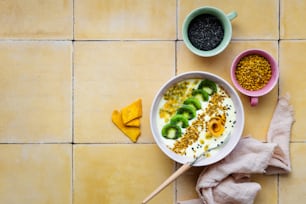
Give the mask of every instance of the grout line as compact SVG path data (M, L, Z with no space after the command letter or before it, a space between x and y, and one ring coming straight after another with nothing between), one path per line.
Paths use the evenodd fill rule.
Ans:
M0 39L0 42L70 42L73 40L71 39L50 39L46 38L38 39L28 38L30 39Z
M75 0L72 0L73 5L72 6L72 40L76 39L75 38Z
M280 3L281 5L280 0L278 2L278 36L277 51L277 64L279 71L278 85L278 99L280 96L280 74L281 76L280 69L280 31L281 33L280 28L280 15L281 11L280 8L281 10ZM277 194L278 196L279 198L279 194ZM278 185L277 186L278 188Z
M179 29L178 23L179 19L178 21L179 13L179 0L176 0L176 40L178 40L178 33L179 35L178 27Z
M281 26L281 22L280 24L281 18L281 0L279 0L278 3L278 40L280 40L281 36L281 28L280 30Z
M178 40L174 41L174 47L175 45L174 50L175 48L174 53L174 75L176 76L178 72L178 66L177 68L178 61L177 63L178 59L177 53L178 47L178 41L176 41Z
M277 82L278 86L278 99L280 96L280 90L281 92L280 87L281 89L280 84L280 78L281 74L280 69L280 40L278 40L277 47L277 65L279 70L279 74L278 83Z
M179 27L178 23L179 19L179 0L176 0L176 27L175 25L176 33L176 39L174 41L174 60L174 75L176 76L178 72L178 66L177 68L178 62L178 53L177 55L178 49L179 31L178 32ZM177 191L178 187L177 180L175 180L173 184L173 192L174 200L173 198L174 204L177 203L178 192ZM177 164L174 160L173 167L173 172L175 172L177 168Z
M80 145L96 145L94 144L103 145L112 145L116 144L125 145L156 145L156 143L154 141L152 142L133 143L131 142L72 142L68 141L70 142L0 142L0 145L13 145L20 144L31 145L35 144L38 145L42 145L47 144L45 145L52 144L63 144Z
M78 39L76 40L75 38L71 39L49 39L45 38L39 39L31 39L33 38L25 39L1 39L0 37L0 42L173 42L173 39L123 39L125 40L117 39Z
M90 143L88 142L89 143L83 142L81 143L73 143L73 145L158 145L154 142L155 143L151 142L153 143L119 143L113 142L115 143L111 143L107 142L109 143L95 142Z
M3 145L58 145L63 144L63 145L67 144L76 145L158 145L154 142L147 142L137 143L121 142L117 143L119 142L0 142L0 146ZM301 140L303 141L291 141L288 143L293 144L306 144L306 140Z
M279 199L280 194L280 190L279 185L280 174L277 174L277 202L276 200L277 204L281 203L280 202L280 197Z
M178 34L178 0L176 0L176 39L174 41L175 50L174 57L174 75L176 76L178 71L176 70L178 70L177 67L177 50Z
M76 42L72 41L72 51L71 56L72 60L71 67L71 95L72 93L71 98L71 135L72 133L71 138L73 144L74 141L75 133L74 129L75 130L75 111L75 68L74 64L75 58L75 43Z
M72 143L71 150L71 204L75 203L74 202L74 186L75 188L74 181L75 175L74 160L74 146Z
M75 143L74 145L75 129L75 82L75 56L75 40L74 42L75 36L75 0L73 0L73 6L72 10L73 14L72 21L73 25L72 26L72 48L71 59L72 57L71 64L71 95L71 140L72 144L71 151L71 196L71 204L74 204L74 193L75 185L74 181L75 175L74 161L75 161L74 149Z
M69 144L73 145L73 143L69 142L0 142L0 146L3 145L65 145Z
M61 42L73 42L71 43L78 42L183 42L183 40L178 39L174 40L168 39L157 39L153 40L143 39L130 39L124 40L110 39L104 40L106 39L99 39L87 40L89 39L84 40L66 39L0 39L0 43L3 42L56 42L54 43ZM236 38L231 40L235 42L244 41L291 41L306 41L306 38L302 38L282 39L274 39L258 38L250 39L244 38L246 39L240 39Z
M71 58L72 56L71 72L72 76L71 77L71 122L71 140L72 144L71 151L72 156L71 163L71 204L74 204L74 190L75 186L74 181L75 175L74 160L75 155L74 154L74 149L75 143L74 145L75 129L75 82L75 56L75 0L72 0L73 5L72 10L72 49Z

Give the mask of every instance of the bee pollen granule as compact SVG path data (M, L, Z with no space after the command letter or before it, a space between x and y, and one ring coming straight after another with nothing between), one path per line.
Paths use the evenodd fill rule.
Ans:
M244 89L252 91L256 91L261 89L268 84L268 83L271 78L272 74L271 66L268 60L264 57L257 54L251 54L253 55L248 55L242 58L238 63L235 72L236 79L238 82Z

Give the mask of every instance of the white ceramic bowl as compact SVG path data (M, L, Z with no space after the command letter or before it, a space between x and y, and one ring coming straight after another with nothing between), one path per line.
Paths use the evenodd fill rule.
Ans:
M244 125L244 111L243 106L239 97L237 93L233 87L226 81L220 77L211 73L205 72L195 71L197 72L187 72L179 75L171 79L163 85L156 95L153 102L151 107L150 120L151 130L154 138L157 144L162 151L169 157L175 161L182 164L192 161L192 158L180 155L175 153L166 146L162 140L162 136L157 126L158 107L161 99L166 91L173 85L181 81L188 79L208 79L213 81L224 88L231 98L235 107L236 113L236 124L231 132L230 139L214 154L210 157L201 159L193 165L196 166L203 166L207 165L212 164L222 159L230 153L235 147L239 141L241 137L243 131Z

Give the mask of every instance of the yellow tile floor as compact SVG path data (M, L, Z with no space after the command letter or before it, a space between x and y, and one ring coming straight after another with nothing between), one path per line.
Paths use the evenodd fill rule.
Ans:
M306 96L306 57L306 2L299 0L217 0L78 0L26 0L2 0L0 4L0 165L0 203L7 204L29 203L34 204L131 204L140 203L150 192L180 166L168 158L159 150L154 141L150 130L149 117L151 103L156 92L164 82L179 73L196 70L212 72L221 76L230 82L229 71L230 65L235 56L242 51L249 48L259 48L270 52L278 61L280 69L280 79L277 87L270 93L260 98L258 107L250 107L247 96L240 95L244 105L246 118L244 135L251 135L262 141L266 140L266 134L278 96L290 93L295 112L296 121L293 126L290 145L291 149L292 173L285 175L266 176L257 175L252 178L263 187L256 199L255 204L280 204L303 203L306 198L306 163L304 158L306 153L306 127L304 123ZM237 11L238 17L232 21L233 37L229 47L220 55L209 58L202 58L194 55L185 47L181 36L182 23L186 15L195 8L208 5L217 7L226 12ZM120 108L141 97L143 101L142 134L137 143L133 143L118 130L111 121L112 110ZM150 203L174 204L179 200L198 198L194 189L198 174L203 170L198 167L187 172L153 199Z

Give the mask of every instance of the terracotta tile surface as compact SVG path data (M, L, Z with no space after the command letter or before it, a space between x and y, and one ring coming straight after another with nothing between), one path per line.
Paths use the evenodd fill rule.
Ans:
M292 141L305 141L306 137L304 133L306 129L303 120L298 120L299 118L302 119L306 113L304 107L306 101L302 90L304 90L306 86L305 77L305 72L303 68L306 63L306 59L300 55L303 53L306 51L306 40L296 40L284 41L286 40L280 42L280 67L281 71L280 80L280 94L284 95L286 93L290 94L292 103L296 110L295 113L297 119L293 127L292 132ZM298 84L300 88L296 89L296 84Z
M306 15L305 12L306 6L306 2L304 1L296 0L288 1L284 0L280 0L281 9L280 12L280 38L283 39L305 39L306 37L306 32L305 28L306 26L306 22L302 19L305 19Z
M266 175L255 175L251 177L251 180L261 185L261 189L258 193L254 203L257 204L278 204L278 180L277 175L270 176Z
M179 42L177 46L177 72L182 73L190 71L204 71L213 73L223 77L225 79L232 84L230 76L230 69L232 62L237 55L241 52L245 50L255 48L259 48L264 50L268 52L277 60L278 54L277 50L278 46L276 41L233 41L225 51L219 55L215 57L207 59L199 57L190 52L184 44L183 42ZM245 111L245 122L244 135L251 135L256 138L264 141L266 138L266 133L268 129L269 125L275 106L278 96L278 87L275 87L273 91L264 96L260 97L258 106L254 107L250 107L249 97L244 95L240 94L242 102L243 102Z
M291 146L291 152L292 172L288 175L280 176L279 181L279 196L280 202L281 204L290 203L298 203L303 202L306 198L306 193L305 184L306 180L305 171L305 161L302 155L305 155L306 148L306 144L304 143L292 143Z
M143 105L143 115L141 119L142 133L139 142L153 142L149 125L149 116L150 108L154 95L162 84L174 75L175 65L174 56L175 52L174 43L170 42L90 42L81 42L75 44L75 142L130 142L111 122L111 115L113 110L120 110L125 106L137 99L141 97Z
M196 186L197 181L199 174L205 169L202 167L193 167L185 173L180 177L178 178L176 183L177 185L177 200L186 200L193 199L198 197L197 194L195 186ZM179 167L182 166L178 164L177 166Z
M158 39L173 40L176 36L176 0L170 0L166 1L160 0L151 1L133 0L117 0L113 1L103 0L104 1L96 0L83 1L81 0L75 0L75 35L76 39Z
M72 188L72 184L71 180L72 176L72 144L46 144L42 145L30 144L0 144L0 160L1 164L0 169L0 203L9 203L13 204L22 203L30 203L34 204L49 203L67 204L72 202L72 197L71 192Z
M64 0L56 1L48 0L44 1L36 0L29 0L25 1L21 0L5 0L0 2L0 23L1 27L0 32L0 39L72 39L73 31L73 0Z
M74 149L74 163L75 167L74 174L74 203L77 204L89 203L93 204L98 203L138 203L142 200L172 173L174 167L174 163L164 155L160 151L156 145L152 144L139 145L127 144L118 144L114 145L76 145ZM170 185L160 194L151 200L150 203L173 203L174 199L173 194L173 185Z
M0 141L12 143L19 142L71 142L71 114L71 88L71 81L72 49L71 42L0 42L1 69L0 70L0 95L1 99L0 106L0 113L3 117L0 117Z
M276 0L258 0L254 1L234 0L229 1L227 0L218 0L220 1L208 0L199 1L193 0L179 0L179 4L178 6L179 10L178 15L178 33L179 39L182 39L181 31L183 22L186 16L193 10L199 7L207 6L211 6L216 7L220 9L226 14L236 10L238 17L232 20L233 34L233 39L270 39L278 39L279 31L278 32L279 12L278 13L279 2ZM259 13L264 14L266 15L259 15Z
M261 141L266 141L266 134L278 97L289 93L295 112L295 122L291 131L290 154L292 161L292 172L287 175L254 175L250 178L263 187L256 197L255 204L278 204L301 203L305 198L305 149L304 107L306 102L304 98L306 61L304 55L306 51L305 9L306 3L302 1L266 0L249 1L239 0L170 0L166 1L160 0L87 0L37 1L5 0L0 2L0 152L0 203L18 204L23 203L39 204L43 203L76 204L91 203L130 204L139 203L180 166L163 154L154 141L150 128L150 109L154 96L163 84L175 75L190 71L205 71L219 75L232 84L230 77L230 67L233 60L240 52L250 48L266 49L277 61L280 69L280 77L277 86L267 95L260 97L258 106L252 108L249 103L249 97L239 94L245 110L245 124L243 136L251 135ZM191 53L184 44L181 33L183 20L191 10L203 6L216 6L227 14L232 11L237 11L238 15L232 22L233 31L232 40L226 50L217 56L206 58L199 57ZM195 188L198 177L204 167L196 167L185 173L148 203L158 203L175 204L179 201L198 198ZM142 101L141 135L135 144L127 138L111 121L112 110L120 110L140 97Z

